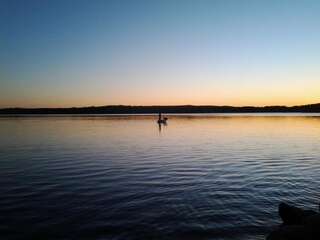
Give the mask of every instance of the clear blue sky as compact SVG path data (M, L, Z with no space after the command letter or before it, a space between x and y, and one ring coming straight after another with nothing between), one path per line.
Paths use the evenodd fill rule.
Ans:
M272 104L289 105L320 102L320 1L313 0L280 0L268 1L224 0L218 1L210 0L152 1L66 0L0 0L0 107L22 106L27 107L51 107L120 104L142 105L171 104L254 105L268 105Z

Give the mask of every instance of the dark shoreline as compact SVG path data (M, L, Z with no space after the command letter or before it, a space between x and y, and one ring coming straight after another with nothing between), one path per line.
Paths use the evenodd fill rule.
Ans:
M320 113L320 103L314 104L294 106L290 107L284 106L265 106L261 107L245 106L241 107L227 106L200 106L190 105L168 106L137 106L119 105L99 106L83 107L61 108L8 108L0 109L0 114L153 114L161 112L164 113L188 114L197 113Z

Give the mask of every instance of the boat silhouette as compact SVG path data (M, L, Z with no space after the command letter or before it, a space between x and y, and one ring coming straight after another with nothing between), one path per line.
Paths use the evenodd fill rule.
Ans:
M157 123L160 124L166 124L168 119L167 117L163 117L162 119L162 115L163 114L159 113Z

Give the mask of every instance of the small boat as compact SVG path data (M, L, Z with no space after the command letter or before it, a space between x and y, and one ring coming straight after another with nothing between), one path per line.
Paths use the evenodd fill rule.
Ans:
M161 112L160 114L159 112L159 117L157 123L160 124L166 124L168 119L167 117L162 118Z
M160 119L157 121L159 125L160 124L166 124L167 123L167 119L169 118L163 118L165 119Z

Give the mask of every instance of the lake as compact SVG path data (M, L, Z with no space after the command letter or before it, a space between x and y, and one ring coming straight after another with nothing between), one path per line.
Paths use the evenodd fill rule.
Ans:
M0 225L1 239L162 239L233 239L264 239L266 234L280 222L277 212L279 202L284 201L306 208L317 209L320 197L320 115L263 114L227 114L213 115L169 115L168 125L159 127L154 116L149 115L113 116L40 116L0 117Z

